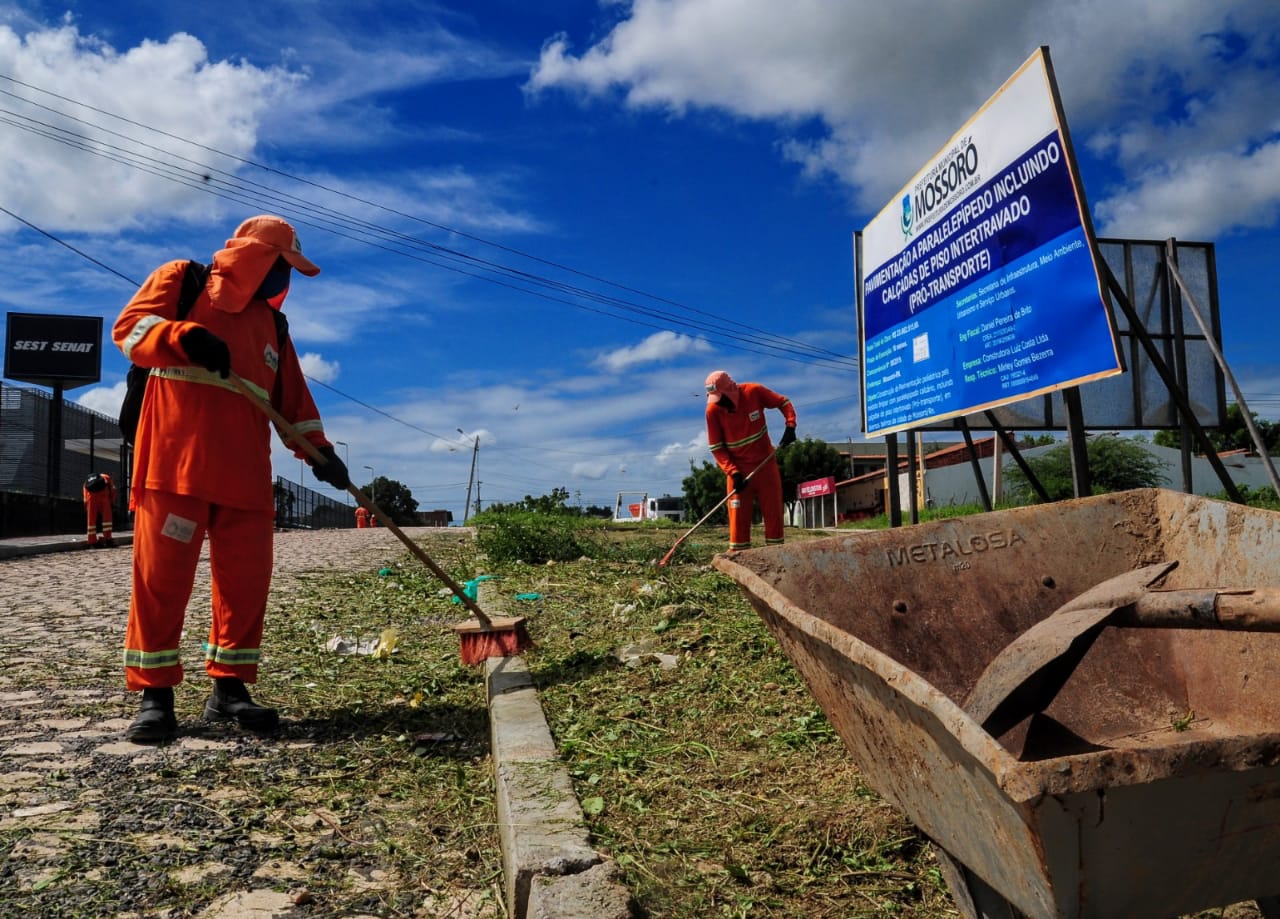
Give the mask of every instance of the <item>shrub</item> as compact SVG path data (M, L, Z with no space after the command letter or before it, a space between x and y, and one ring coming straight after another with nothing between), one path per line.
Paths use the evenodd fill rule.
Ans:
M595 554L593 543L583 535L581 518L563 514L548 514L526 511L485 512L471 521L477 530L476 540L480 549L494 562L522 561L531 564L544 564L548 561L570 561Z

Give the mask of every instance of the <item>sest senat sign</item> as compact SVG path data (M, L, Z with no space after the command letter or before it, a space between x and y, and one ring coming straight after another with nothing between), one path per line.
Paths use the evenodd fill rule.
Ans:
M72 388L98 382L101 377L103 319L99 317L41 314L8 313L6 320L6 339L4 376L10 379L55 387Z

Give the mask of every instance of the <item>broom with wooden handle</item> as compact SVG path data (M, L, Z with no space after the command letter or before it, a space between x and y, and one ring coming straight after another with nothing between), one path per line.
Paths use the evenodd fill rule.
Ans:
M515 656L534 645L528 634L524 617L496 618L488 616L457 582L452 579L424 550L404 533L379 507L348 481L346 490L384 526L396 536L410 552L432 571L477 619L451 626L460 638L460 657L464 664L472 665L489 658ZM322 453L268 402L261 397L240 377L232 371L228 378L235 388L269 417L275 425L317 465L324 465L326 460Z

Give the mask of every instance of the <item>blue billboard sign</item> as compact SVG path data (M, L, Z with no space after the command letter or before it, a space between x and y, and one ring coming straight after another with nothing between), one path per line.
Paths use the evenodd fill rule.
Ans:
M886 434L986 409L1122 372L1114 329L1095 261L1095 249L1056 99L1045 49L1041 48L861 233L859 312L864 428L868 435Z

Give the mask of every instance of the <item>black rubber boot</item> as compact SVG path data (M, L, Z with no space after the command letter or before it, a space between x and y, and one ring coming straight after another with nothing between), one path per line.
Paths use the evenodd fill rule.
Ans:
M135 743L143 744L168 742L173 739L177 732L177 724L174 712L174 690L170 688L144 688L140 712L126 731L126 738Z
M216 678L213 691L204 709L204 717L208 720L234 720L241 727L258 732L271 732L278 727L279 719L277 710L254 703L243 681L235 678Z

